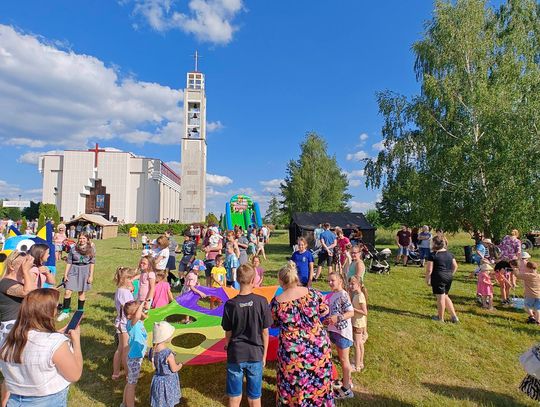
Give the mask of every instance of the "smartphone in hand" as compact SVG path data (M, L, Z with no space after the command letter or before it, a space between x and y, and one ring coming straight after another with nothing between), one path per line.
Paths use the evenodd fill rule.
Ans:
M69 334L69 331L78 327L82 319L84 311L80 310L77 310L74 314L72 318L66 327L65 332L66 335Z

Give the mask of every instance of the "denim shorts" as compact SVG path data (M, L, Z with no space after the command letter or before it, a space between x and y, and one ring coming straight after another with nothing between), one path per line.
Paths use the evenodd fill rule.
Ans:
M401 255L408 256L409 251L407 247L401 246L398 251L398 255Z
M419 247L419 254L421 259L427 259L429 257L430 253L430 248Z
M143 358L128 358L127 360L128 368L127 383L130 384L136 384L139 378Z
M330 330L329 334L331 342L336 345L339 349L347 349L353 346L354 342L349 339L348 339L337 333Z
M535 311L540 311L540 299L538 298L525 298L524 305L528 308Z
M227 363L226 391L229 397L238 397L242 395L242 390L244 375L246 378L246 391L249 399L254 400L261 398L262 390L262 385L263 369L262 362L257 362Z
M28 406L35 407L67 407L67 403L69 386L66 387L66 388L56 393L50 395L44 396L24 396L13 394L10 395L7 405L7 407L24 407Z

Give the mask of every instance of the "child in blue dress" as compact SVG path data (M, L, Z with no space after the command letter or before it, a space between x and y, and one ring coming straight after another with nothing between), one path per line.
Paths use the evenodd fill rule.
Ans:
M181 398L181 392L178 371L183 367L182 363L177 363L174 354L167 346L171 339L175 331L174 327L166 321L154 323L153 332L153 347L149 353L149 357L155 369L154 377L152 378L150 396L151 400L151 407L173 407L179 403Z

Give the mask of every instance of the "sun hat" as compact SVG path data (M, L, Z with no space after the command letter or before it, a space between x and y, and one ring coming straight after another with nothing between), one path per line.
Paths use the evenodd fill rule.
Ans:
M524 260L532 258L531 257L531 255L527 252L522 252L521 258Z
M493 267L492 269L491 265L487 264L482 264L480 267L480 271L493 271Z
M490 238L484 238L482 241L489 244L492 244L492 242Z
M196 259L192 264L192 270L201 271L207 270L206 269L206 267L203 261L199 259Z
M153 336L152 340L153 344L161 343L166 341L171 338L175 331L175 328L171 324L166 321L161 321L159 322L155 322L153 328Z

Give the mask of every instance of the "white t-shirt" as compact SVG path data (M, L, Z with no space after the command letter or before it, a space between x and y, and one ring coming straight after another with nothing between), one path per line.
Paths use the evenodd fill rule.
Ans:
M161 258L159 262L156 263L156 269L159 270L165 270L166 268L169 256L170 255L169 248L165 248L158 252L156 258L159 257Z
M21 355L22 364L7 363L0 359L0 369L4 377L8 390L13 394L25 396L45 396L54 394L66 388L70 383L58 371L52 360L53 355L58 348L69 339L65 335L58 333L49 333L34 331L32 330L28 332L28 341Z
M147 244L148 240L148 237L145 235L143 235L141 239L141 243L143 244Z

